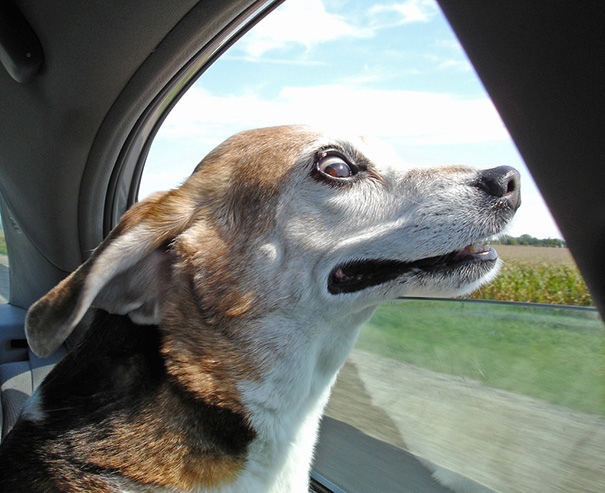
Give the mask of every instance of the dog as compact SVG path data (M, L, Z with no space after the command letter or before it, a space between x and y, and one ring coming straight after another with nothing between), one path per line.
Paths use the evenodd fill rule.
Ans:
M468 167L410 168L392 163L363 138L344 139L307 126L286 126L245 131L232 137L210 152L181 187L152 196L134 205L86 262L30 308L25 327L31 349L41 356L52 354L67 338L91 306L97 310L78 346L56 366L31 398L0 450L0 487L1 491L306 492L320 418L337 374L351 350L360 329L380 303L401 296L456 296L466 294L494 277L500 261L486 239L501 233L510 223L520 203L519 173L508 166L479 171Z

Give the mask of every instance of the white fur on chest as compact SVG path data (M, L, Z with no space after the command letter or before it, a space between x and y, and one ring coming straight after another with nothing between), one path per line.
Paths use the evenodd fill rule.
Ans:
M233 484L219 491L227 493L244 492L295 493L308 491L311 464L321 416L329 395L329 386L325 392L323 398L318 400L301 423L296 423L288 416L280 423L275 423L274 427L281 428L278 440L267 440L262 437L255 439L250 446L245 468ZM275 418L268 415L261 417L270 421Z
M285 320L272 320L269 326L279 327L284 345L273 353L278 356L260 382L249 381L242 382L239 386L243 401L250 414L252 424L257 433L256 439L251 443L245 468L234 484L220 491L231 492L307 492L314 447L317 440L320 421L338 372L355 342L361 325L369 316L373 310L367 310L354 317L346 317L346 323L327 323L313 328L302 316L300 322L305 324L304 328L290 322L288 329L289 337L283 337ZM307 344L301 344L299 338L306 338Z

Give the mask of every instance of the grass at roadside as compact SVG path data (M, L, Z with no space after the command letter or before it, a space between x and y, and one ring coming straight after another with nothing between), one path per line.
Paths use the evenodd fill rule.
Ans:
M552 307L531 307L455 301L442 301L408 300L381 307L372 319L362 330L357 347L375 354L403 361L439 372L467 377L481 381L489 386L525 394L581 411L605 415L605 327L594 311L581 311Z

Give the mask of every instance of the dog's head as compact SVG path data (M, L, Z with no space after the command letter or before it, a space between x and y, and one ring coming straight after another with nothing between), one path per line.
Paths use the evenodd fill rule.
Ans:
M271 312L285 319L308 316L316 319L345 316L402 295L459 295L470 291L493 277L497 269L497 254L485 244L486 239L501 232L509 223L519 205L519 176L511 167L481 171L461 166L413 170L397 164L361 139L340 139L309 127L295 126L254 130L237 134L213 150L180 188L157 194L133 206L113 231L84 264L32 307L27 318L27 334L33 350L43 356L51 353L63 342L91 305L113 313L127 314L137 323L162 324L168 312L183 303L199 314L207 325L256 320Z

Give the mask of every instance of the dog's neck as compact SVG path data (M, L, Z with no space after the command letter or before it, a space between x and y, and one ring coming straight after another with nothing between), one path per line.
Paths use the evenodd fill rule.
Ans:
M273 312L261 317L236 319L213 326L206 326L198 310L188 310L196 305L192 302L184 307L182 303L168 315L163 325L164 339L162 351L169 373L194 395L209 403L229 407L238 412L244 410L273 415L276 421L292 419L297 422L318 402L325 398L338 372L353 347L361 326L373 312L374 307L346 316L335 316L330 319L315 317L310 313L299 314L294 310L290 313Z
M340 369L354 344L361 326L370 316L374 309L366 309L353 315L327 318L313 317L309 311L298 313L295 309L288 313L276 311L264 316L247 319L232 319L230 325L223 318L219 326L207 326L198 310L188 311L196 306L193 302L183 305L182 298L178 310L171 310L166 319L163 353L168 371L192 393L207 402L228 408L245 416L255 434L255 439L251 442L247 468L263 467L272 469L273 491L295 490L294 482L306 486L319 423L332 386ZM190 330L196 317L199 324L195 331ZM248 476L243 473L242 481Z

